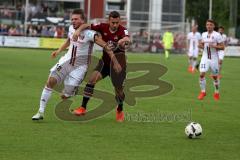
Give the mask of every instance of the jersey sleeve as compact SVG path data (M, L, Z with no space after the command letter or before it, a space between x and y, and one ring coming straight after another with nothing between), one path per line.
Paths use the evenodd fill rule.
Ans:
M99 24L91 24L91 29L95 31L100 32L102 29L102 24L101 23Z
M198 34L198 40L200 41L202 38L201 34L199 32Z
M70 25L68 31L68 37L69 39L72 31L72 25Z
M120 30L121 28L120 37L123 38L127 36L129 36L129 32L128 31L125 27L121 26Z
M92 30L86 30L85 33L85 39L86 37L87 41L91 41L94 42L94 38L96 34L96 32Z
M216 37L217 43L222 43L223 41L223 39L221 35L219 34L217 34L217 39Z
M200 41L203 42L204 42L204 33L202 33Z

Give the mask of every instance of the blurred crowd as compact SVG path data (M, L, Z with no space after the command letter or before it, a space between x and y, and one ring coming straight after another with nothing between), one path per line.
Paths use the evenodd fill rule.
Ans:
M58 17L60 16L64 18L65 19L69 19L69 11L67 10L63 11L65 12L60 12L58 8L57 2L45 2L38 1L35 3L29 3L27 10L28 12L28 20L29 20L36 17L38 18L47 17L45 16L52 17ZM14 19L21 20L23 23L25 16L25 0L24 3L19 2L14 6L8 5L10 4L5 4L0 6L0 18Z
M149 36L147 32L143 30L143 31L131 33L133 42L132 49L134 51L138 52L145 51L156 52L160 52L164 50L162 39L163 37L163 33L156 32ZM186 47L186 36L185 34L180 32L177 32L173 34L174 36L174 41L173 46L174 52L179 53L181 53ZM150 43L148 40L149 37Z
M65 27L61 26L53 26L41 25L28 25L26 33L26 36L35 37L49 37L62 38L66 37L66 34ZM3 24L1 24L0 27L0 35L17 36L23 36L25 35L24 26L22 25L10 26Z

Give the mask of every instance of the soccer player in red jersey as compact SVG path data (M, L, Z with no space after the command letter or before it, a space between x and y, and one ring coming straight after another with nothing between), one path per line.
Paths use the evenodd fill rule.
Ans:
M123 89L124 87L124 83L126 76L126 61L125 52L123 48L130 44L130 40L127 29L120 24L120 14L116 11L112 11L109 16L108 23L101 23L96 25L92 24L84 24L78 28L74 35L76 39L84 29L89 28L98 32L101 34L103 40L108 43L108 48L110 47L114 52L115 57L110 57L104 50L102 57L96 67L84 89L83 98L81 106L75 109L74 112L75 115L84 115L86 112L87 103L93 94L95 84L100 80L106 78L104 77L109 76L115 89L115 97L118 104L116 110L116 121L121 122L124 120L123 103L125 96ZM112 63L113 59L117 59L121 67L120 68Z

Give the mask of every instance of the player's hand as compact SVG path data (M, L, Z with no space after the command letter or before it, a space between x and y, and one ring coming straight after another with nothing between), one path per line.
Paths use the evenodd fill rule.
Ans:
M119 49L124 50L125 50L129 49L131 44L129 39L127 38L122 38L124 39L120 39L118 42L118 45Z
M59 51L57 50L53 51L51 54L51 58L56 58L56 57L59 53Z
M79 36L80 36L80 32L78 31L79 30L75 31L72 37L73 41L77 41Z
M117 62L118 63L114 63L113 68L116 72L116 73L120 73L122 70L122 69L121 65Z

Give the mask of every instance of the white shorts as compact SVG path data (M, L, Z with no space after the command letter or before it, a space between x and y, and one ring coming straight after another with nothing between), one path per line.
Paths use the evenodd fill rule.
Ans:
M218 57L214 57L211 59L206 58L208 57L202 57L199 67L199 71L202 73L203 72L207 72L209 69L210 68L213 75L218 75L219 73L219 64Z
M189 49L188 56L191 57L197 58L198 56L199 51L197 47L196 49Z
M224 50L220 50L219 52L218 50L218 54L219 60L223 60L224 58Z
M50 77L53 77L57 79L58 84L64 81L64 85L75 86L79 86L83 80L86 74L88 66L87 65L73 66L72 65L68 63L63 63L65 64L59 65L58 63L52 67L50 71Z

